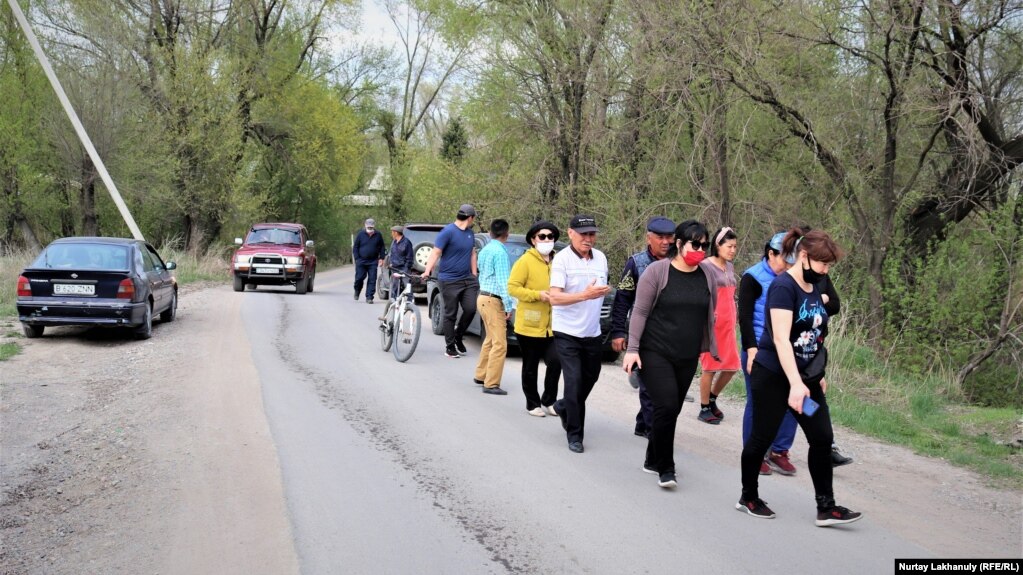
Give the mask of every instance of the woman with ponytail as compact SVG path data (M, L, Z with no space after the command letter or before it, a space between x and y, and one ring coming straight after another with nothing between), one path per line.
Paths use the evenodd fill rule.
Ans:
M814 230L804 233L798 227L787 232L782 242L782 252L795 255L794 265L772 281L768 290L766 324L760 338L750 374L753 414L751 436L744 446L741 457L742 494L735 508L757 518L774 518L775 514L760 497L758 489L759 469L786 412L793 413L809 444L808 465L815 492L817 511L816 525L822 527L850 523L861 518L863 514L836 505L832 485L833 473L831 458L833 432L826 397L825 369L827 364L827 354L822 342L828 320L825 303L818 285L842 254L838 245L824 231Z

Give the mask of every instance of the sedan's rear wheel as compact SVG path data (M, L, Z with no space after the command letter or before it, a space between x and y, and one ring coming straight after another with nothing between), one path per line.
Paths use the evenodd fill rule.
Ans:
M39 325L35 325L27 324L23 323L23 331L26 338L37 338L42 336L45 328L45 326Z
M176 317L176 311L178 303L178 295L175 289L172 294L172 299L169 307L161 313L160 318L161 322L166 323L173 322Z
M147 304L142 324L134 329L134 335L136 339L144 340L152 337L152 323L153 317L151 304Z

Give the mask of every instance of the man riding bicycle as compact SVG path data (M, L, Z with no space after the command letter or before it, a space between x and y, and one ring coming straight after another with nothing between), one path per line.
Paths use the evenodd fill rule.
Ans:
M406 274L411 274L411 267L414 260L413 247L411 241L404 237L404 226L397 225L390 228L392 240L391 250L388 255L388 263L389 269L393 272L400 272ZM391 273L390 297L393 301L400 294L404 287L402 278L398 277L394 277Z

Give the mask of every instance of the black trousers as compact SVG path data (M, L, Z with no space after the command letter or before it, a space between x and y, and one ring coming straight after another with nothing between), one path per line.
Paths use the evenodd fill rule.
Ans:
M559 414L564 413L565 417L567 439L569 443L584 441L585 402L599 377L601 366L601 336L581 338L558 332L553 332L557 352L561 362L564 381L564 397L556 403L555 409Z
M363 284L368 278L368 282L366 286L366 300L371 301L374 299L377 279L377 262L374 260L370 262L364 262L356 261L355 265L356 273L354 283L354 289L356 297L362 292Z
M446 345L449 349L454 346L456 341L461 339L476 313L476 303L479 291L478 281L473 277L459 280L438 282L444 306L443 329ZM457 314L461 308L461 317Z
M636 416L635 432L642 434L648 432L652 428L653 422L653 403L645 384L643 380L642 374L637 373L637 380L639 384L638 392L640 408Z
M642 363L641 377L649 395L653 406L653 415L646 453L645 465L662 473L675 471L675 464L673 455L675 434L678 418L687 392L690 386L698 364L698 357L688 359L670 358L655 351L641 351L640 356Z
M748 500L759 496L758 490L759 470L764 456L774 440L786 412L792 411L809 444L808 465L816 496L833 497L831 451L833 439L833 430L826 398L819 384L807 383L811 396L820 406L813 416L798 414L788 406L789 383L785 375L776 373L754 362L750 376L750 385L752 397L752 431L749 439L745 444L741 455L742 487L743 496Z
M531 337L516 333L522 356L521 380L523 392L527 403L526 409L531 410L541 406L549 406L555 403L562 369L560 359L556 350L553 337ZM537 386L538 380L538 366L542 359L546 367L543 395L538 394Z

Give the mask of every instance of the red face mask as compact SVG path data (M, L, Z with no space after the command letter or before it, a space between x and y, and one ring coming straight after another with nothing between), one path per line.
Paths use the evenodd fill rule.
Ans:
M697 250L688 252L683 255L683 259L686 264L690 266L695 266L699 264L705 257L705 252Z

